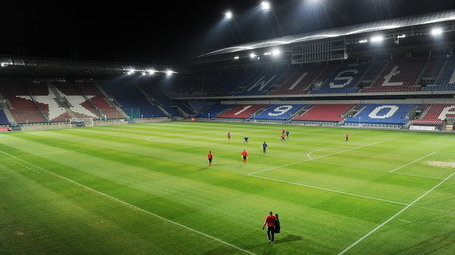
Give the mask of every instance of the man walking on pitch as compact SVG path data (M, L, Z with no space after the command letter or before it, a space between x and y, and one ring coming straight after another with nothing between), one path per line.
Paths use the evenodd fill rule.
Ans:
M207 153L208 162L208 166L211 166L213 158L213 155L211 151L209 151L208 155Z
M242 158L244 163L246 163L248 159L248 152L245 150L244 149L241 153Z
M267 225L267 235L269 243L274 243L274 236L275 230L276 218L271 211L270 211L268 216L267 216L263 225L262 227L263 231L266 225Z
M264 140L264 143L262 145L263 153L267 153L266 152L268 145Z

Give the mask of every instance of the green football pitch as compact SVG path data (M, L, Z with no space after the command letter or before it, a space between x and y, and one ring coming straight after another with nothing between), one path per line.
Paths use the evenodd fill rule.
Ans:
M357 129L218 123L170 122L166 123L11 133L0 135L0 254L208 254L453 254L455 249L455 136L448 134L419 133ZM269 210L280 215L281 229L274 244L267 243L266 232L260 229ZM288 141L280 142L281 128L290 129ZM249 162L243 163L239 155L244 148L249 152ZM207 154L210 149L214 155L214 165L207 167ZM261 144L265 141L269 144L267 153L262 153ZM345 132L350 133L350 141L344 142ZM231 142L225 137L229 130L233 136ZM243 142L243 136L250 136L249 144Z

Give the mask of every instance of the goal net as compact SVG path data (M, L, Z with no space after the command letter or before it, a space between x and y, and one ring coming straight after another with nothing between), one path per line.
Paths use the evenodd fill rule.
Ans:
M76 127L93 127L94 125L93 118L71 118L69 121L69 125L71 128Z

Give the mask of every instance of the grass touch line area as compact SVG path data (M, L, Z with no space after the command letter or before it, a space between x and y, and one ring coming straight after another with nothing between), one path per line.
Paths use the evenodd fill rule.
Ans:
M83 188L89 191L114 201L122 205L149 215L178 226L185 229L196 233L206 237L214 240L223 244L241 251L247 254L255 255L255 253L249 251L215 237L202 232L169 219L166 218L151 212L129 203L114 197L102 192L89 187L85 185L43 168L39 166L33 164L1 150L0 153L15 159L28 165L39 169L48 174L66 181ZM31 170L30 168L21 164L21 166L25 167Z
M358 244L374 233L379 229L394 219L401 214L420 200L426 196L444 183L455 175L454 171L452 174L445 178L440 182L429 190L420 196L412 202L392 216L382 223L360 238L340 252L340 253L337 254L340 255L344 254L350 250Z

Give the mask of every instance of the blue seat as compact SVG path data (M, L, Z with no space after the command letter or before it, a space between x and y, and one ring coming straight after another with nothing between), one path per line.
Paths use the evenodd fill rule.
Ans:
M410 112L416 105L412 104L369 104L367 105L363 105L362 109L355 117L346 119L344 123L353 123L376 124L380 124L403 125L408 122L407 116Z
M249 119L275 120L287 120L291 118L294 113L295 113L305 105L299 104L281 104L279 105L272 105L269 107L263 112L258 115L252 117Z

